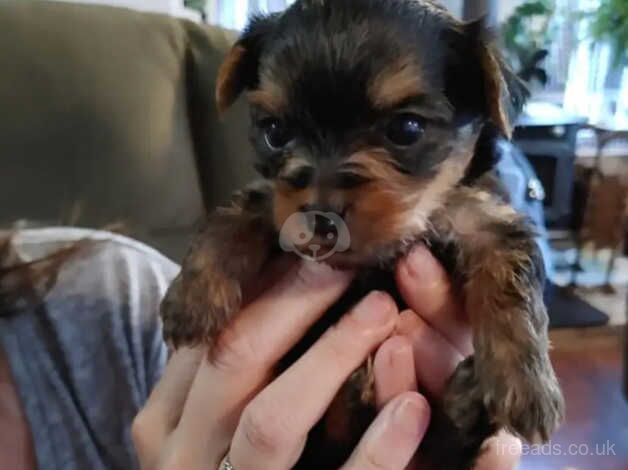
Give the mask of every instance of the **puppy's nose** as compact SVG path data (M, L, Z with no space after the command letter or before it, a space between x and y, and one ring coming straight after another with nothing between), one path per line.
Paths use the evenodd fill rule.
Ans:
M300 211L307 214L308 212L312 216L307 218L312 226L310 228L315 234L324 237L338 229L336 225L335 218L324 214L335 215L342 218L344 214L327 206L315 205L310 204L310 205L301 206Z
M326 216L320 214L316 214L314 218L314 222L315 226L314 229L314 233L322 237L326 237L328 234L333 233L336 229L336 225L334 221L330 218Z

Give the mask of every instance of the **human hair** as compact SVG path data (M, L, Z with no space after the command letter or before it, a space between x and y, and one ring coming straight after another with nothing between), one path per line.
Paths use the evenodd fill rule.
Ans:
M62 266L80 250L85 245L85 241L80 241L59 249L39 259L30 261L22 259L14 245L15 232L0 232L0 317L6 317L15 314L24 303L36 303L41 301L46 294L54 285Z

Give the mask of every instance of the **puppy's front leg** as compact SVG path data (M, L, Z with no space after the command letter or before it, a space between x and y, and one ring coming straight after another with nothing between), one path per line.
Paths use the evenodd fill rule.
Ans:
M272 223L272 194L270 186L265 183L258 183L234 195L231 206L218 209L208 216L205 226L197 235L183 262L182 270L169 289L161 307L165 339L175 347L197 344L203 342L211 346L229 318L239 310L242 299L242 286L258 274L269 255L276 238Z
M532 231L525 220L511 208L495 199L487 193L468 188L455 190L448 199L445 209L434 217L434 224L438 239L452 246L456 255L456 271L461 274L466 308L473 327L475 355L462 363L450 381L443 403L445 413L462 433L472 436L482 429L491 432L502 427L529 441L548 440L562 419L564 406L561 392L548 355L547 315L543 300L543 262Z

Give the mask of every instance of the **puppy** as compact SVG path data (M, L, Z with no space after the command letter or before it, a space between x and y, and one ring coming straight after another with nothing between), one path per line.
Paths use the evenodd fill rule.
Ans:
M388 290L400 303L392 275L394 263L416 243L425 243L447 268L462 294L473 327L475 354L462 362L449 382L444 398L432 400L433 420L420 455L434 469L471 469L485 439L502 427L530 441L548 439L563 416L563 399L548 357L547 317L542 297L543 266L532 228L485 183L494 163L496 140L510 135L512 110L525 98L525 90L488 42L480 21L468 24L457 21L441 5L429 0L299 0L283 13L253 18L219 70L216 95L219 111L225 111L243 91L250 104L252 120L250 139L257 153L256 167L264 179L234 196L231 206L214 211L195 240L162 306L165 337L175 347L185 344L213 344L229 319L239 311L243 286L256 278L265 263L283 251L293 251L336 267L356 269L360 274L345 296L283 362L289 364L358 299L373 288ZM356 372L330 409L347 415L343 421L327 415L312 433L298 468L336 468L343 462L373 416L367 367ZM339 439L339 429L330 434L327 422L350 422Z

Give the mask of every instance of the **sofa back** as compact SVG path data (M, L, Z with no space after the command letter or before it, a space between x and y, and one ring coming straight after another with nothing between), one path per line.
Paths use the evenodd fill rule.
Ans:
M179 260L195 225L205 211L228 197L229 192L251 179L246 113L241 103L223 120L218 119L213 95L217 70L234 37L232 33L165 16L109 7L51 2L11 1L0 3L0 227L21 219L38 224L68 224L98 228L121 222L129 233Z

